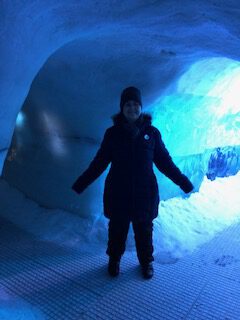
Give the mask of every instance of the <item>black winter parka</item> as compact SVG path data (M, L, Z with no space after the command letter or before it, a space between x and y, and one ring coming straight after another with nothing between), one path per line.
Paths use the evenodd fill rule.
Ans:
M103 201L104 207L104 215L108 218L126 216L135 221L145 221L152 220L158 216L159 194L157 181L153 169L153 162L159 170L187 193L193 190L193 185L189 180L177 167L174 163L161 138L161 134L157 128L151 125L152 118L150 114L142 113L136 122L132 124L128 122L123 114L119 113L113 117L114 125L106 130L102 143L96 155L90 164L88 168L73 184L72 189L78 193L81 193L90 184L105 171L111 162L111 166L105 181Z

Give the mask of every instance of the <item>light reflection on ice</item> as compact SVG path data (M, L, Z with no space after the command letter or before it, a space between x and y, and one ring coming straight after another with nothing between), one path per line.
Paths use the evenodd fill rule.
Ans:
M66 148L64 144L63 139L61 136L61 126L57 118L43 111L42 116L44 125L46 129L47 133L49 133L49 138L50 148L54 155L63 156L66 154Z

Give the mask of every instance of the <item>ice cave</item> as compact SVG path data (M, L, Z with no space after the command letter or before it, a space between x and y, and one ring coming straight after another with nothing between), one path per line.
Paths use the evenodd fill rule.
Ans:
M0 320L91 319L133 319L240 320L240 182L240 2L236 0L127 0L120 1L38 0L13 1L1 0L0 5L0 131L0 255ZM192 183L195 188L187 194L154 166L153 170L158 182L160 200L157 218L153 220L154 276L149 282L141 279L136 252L134 230L130 224L125 251L121 261L119 278L113 279L107 275L108 220L103 213L103 200L104 184L111 165L79 195L72 191L72 184L89 166L101 146L105 131L113 125L112 116L120 111L120 98L122 90L130 85L139 88L142 96L142 112L152 115L152 125L160 131L164 143L175 164Z

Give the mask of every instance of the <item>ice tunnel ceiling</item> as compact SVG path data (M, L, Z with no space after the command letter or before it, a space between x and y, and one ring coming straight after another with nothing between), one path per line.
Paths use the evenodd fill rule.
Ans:
M111 125L110 116L119 110L119 95L123 87L133 84L141 88L145 110L154 113L154 124L161 129L166 143L174 157L179 158L179 164L185 156L192 161L197 157L201 158L201 167L197 168L197 172L207 173L207 159L214 148L236 148L240 145L239 136L239 94L240 10L239 1L151 1L89 1L85 2L73 1L55 1L27 1L23 3L2 1L0 13L1 67L0 80L1 84L0 95L1 102L0 121L0 170L4 169L3 174L11 183L40 203L53 207L69 208L66 203L71 197L70 193L65 199L58 197L71 182L73 178L84 168L96 151L106 127Z

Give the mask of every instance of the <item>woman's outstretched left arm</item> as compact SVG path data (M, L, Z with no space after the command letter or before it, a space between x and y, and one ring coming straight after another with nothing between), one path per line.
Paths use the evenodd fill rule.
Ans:
M180 170L175 164L172 159L162 140L161 135L158 129L156 129L154 157L154 162L156 166L161 172L175 183L175 184L179 185L182 190L186 193L188 193L192 191L194 187L191 182Z

